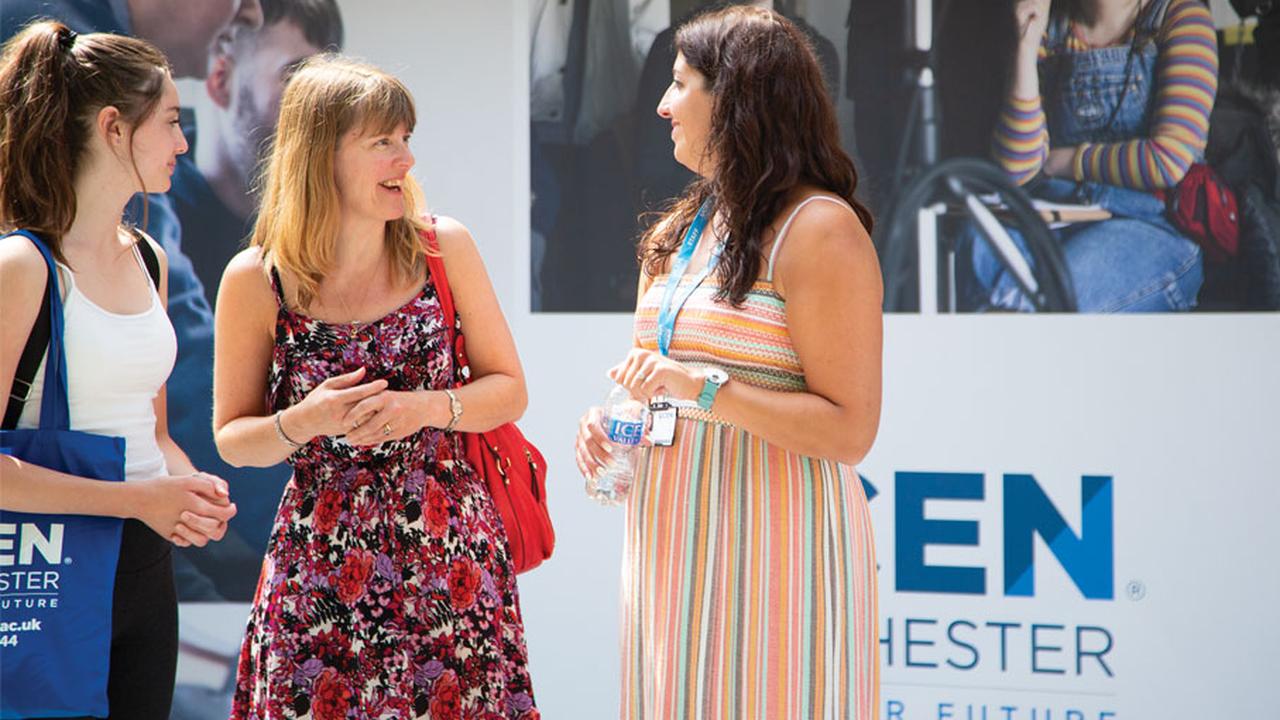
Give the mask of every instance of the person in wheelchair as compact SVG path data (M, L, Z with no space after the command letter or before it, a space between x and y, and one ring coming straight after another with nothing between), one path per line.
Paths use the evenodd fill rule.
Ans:
M1018 0L1014 8L1018 37L1010 88L995 131L993 150L997 163L1034 197L1057 202L1100 205L1112 215L1108 220L1072 224L1053 230L1063 250L1081 312L1143 312L1191 310L1203 280L1202 252L1195 242L1168 221L1160 191L1174 188L1194 163L1202 160L1217 86L1218 58L1215 30L1209 10L1202 0L1052 0ZM1005 266L974 229L959 241L961 304L968 309L1027 310L1032 307ZM1019 233L1010 231L1016 243L1027 252Z

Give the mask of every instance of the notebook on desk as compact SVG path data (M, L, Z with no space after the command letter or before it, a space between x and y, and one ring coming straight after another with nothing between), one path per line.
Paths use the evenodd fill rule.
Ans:
M1044 220L1052 227L1056 227L1077 222L1090 222L1108 219L1113 216L1109 211L1096 204L1087 205L1058 203L1033 198L1032 204Z

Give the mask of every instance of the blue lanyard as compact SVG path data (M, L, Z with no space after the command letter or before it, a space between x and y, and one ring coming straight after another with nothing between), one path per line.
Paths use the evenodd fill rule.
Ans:
M676 318L681 309L693 292L713 270L723 250L723 243L717 243L705 267L684 289L678 292L681 281L698 244L710 216L713 203L712 198L708 198L699 209L697 214L686 232L668 278L657 321L657 340L660 353L664 356L668 356Z

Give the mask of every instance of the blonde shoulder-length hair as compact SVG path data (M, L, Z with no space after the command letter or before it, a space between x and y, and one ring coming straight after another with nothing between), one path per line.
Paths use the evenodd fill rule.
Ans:
M400 124L411 131L417 122L413 98L400 80L370 64L326 53L305 61L290 78L281 99L280 116L268 161L260 181L262 201L249 244L260 248L266 263L287 274L296 282L296 300L304 309L315 299L320 283L333 266L339 229L339 198L335 175L335 158L339 141L350 131L375 135L391 132ZM405 215L387 223L384 241L395 273L402 282L424 271L424 249L419 233L429 227L420 210L424 203L420 186L409 176L404 185Z

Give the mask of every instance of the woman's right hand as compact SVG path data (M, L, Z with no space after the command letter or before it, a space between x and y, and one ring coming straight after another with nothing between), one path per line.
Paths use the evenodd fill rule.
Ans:
M582 417L579 422L579 428L575 443L577 467L584 478L592 478L607 464L610 457L610 444L601 427L603 411L602 407L592 407Z
M1035 59L1048 25L1051 0L1017 0L1014 8L1016 25L1019 34L1018 39L1019 54L1024 57L1030 56L1031 61Z
M328 378L310 391L290 415L289 422L282 422L289 437L297 442L305 443L318 436L337 436L344 435L359 425L364 418L358 418L353 422L347 418L348 412L360 401L378 394L387 389L388 383L384 378L357 385L366 373L365 368L361 367L353 371Z
M131 482L141 492L136 517L158 534L180 546L204 546L210 541L220 540L225 533L227 522L236 514L237 508L230 500L226 482L220 478L198 472L190 475L164 476L149 480Z

